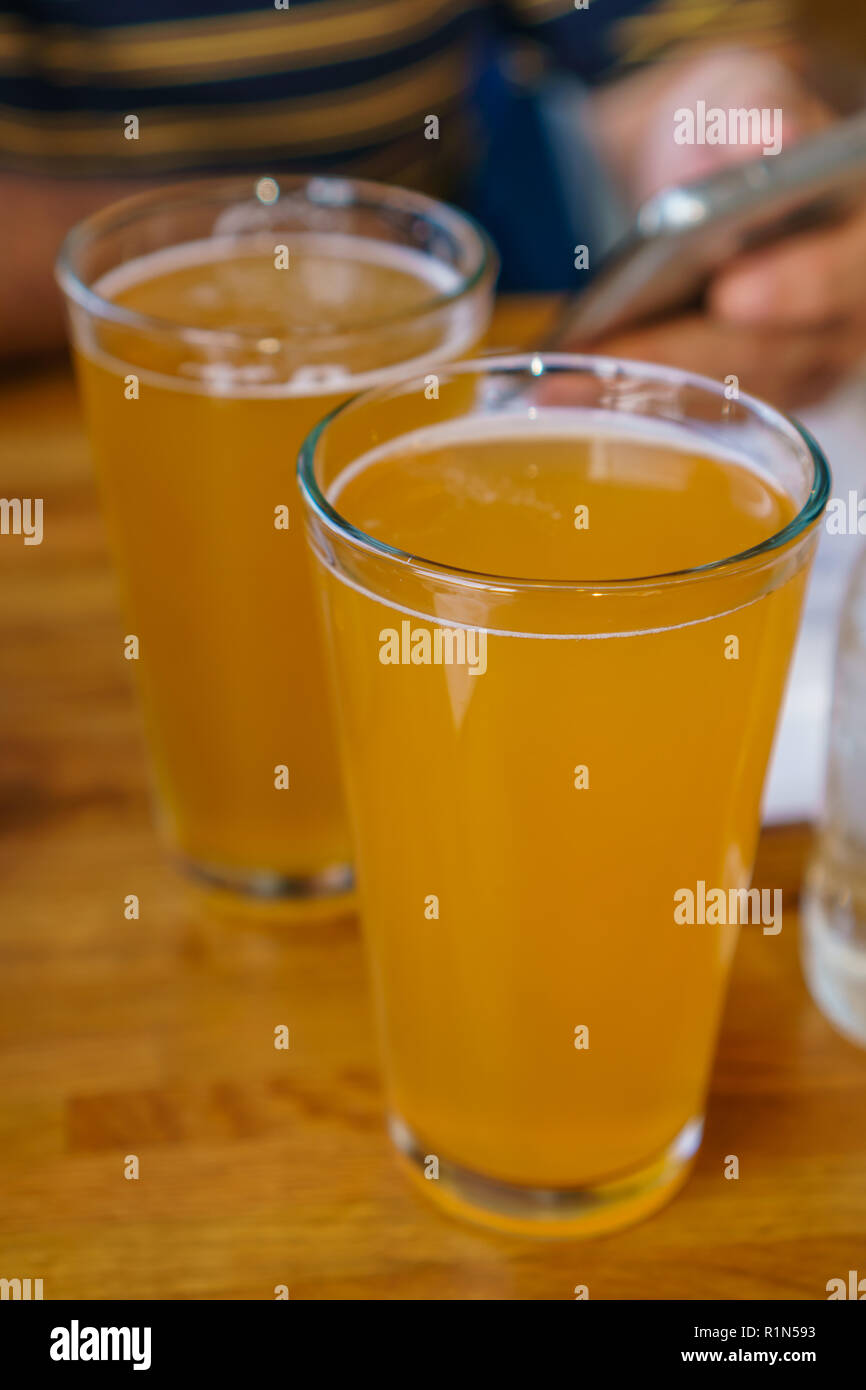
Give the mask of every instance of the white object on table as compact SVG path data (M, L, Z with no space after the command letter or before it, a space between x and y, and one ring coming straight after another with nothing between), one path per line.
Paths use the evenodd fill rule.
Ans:
M866 539L858 535L830 535L822 522L822 530L764 796L764 823L773 824L816 819L821 809L838 622L848 574L856 552ZM811 431L828 460L833 476L832 497L846 499L850 490L866 498L866 372L860 372L823 403L799 414L803 424Z

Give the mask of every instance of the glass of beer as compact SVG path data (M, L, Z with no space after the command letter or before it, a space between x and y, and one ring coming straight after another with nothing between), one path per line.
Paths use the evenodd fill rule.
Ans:
M750 920L770 952L782 923L779 897L749 889L763 782L830 473L817 447L795 424L751 398L728 400L722 384L674 370L600 357L522 357L481 359L436 371L436 392L420 379L363 394L318 425L301 450L300 481L328 614L361 903L380 1033L391 1135L421 1187L444 1206L501 1228L568 1235L608 1230L651 1212L681 1185L700 1143L709 1075L738 924Z
M123 652L137 672L163 820L178 857L201 880L233 891L289 900L338 895L350 889L349 847L321 641L296 485L285 464L317 420L353 392L463 353L481 336L489 317L496 266L490 243L470 218L419 194L350 179L296 177L210 180L134 197L95 215L72 231L61 253L57 274L67 300L77 370L129 624Z

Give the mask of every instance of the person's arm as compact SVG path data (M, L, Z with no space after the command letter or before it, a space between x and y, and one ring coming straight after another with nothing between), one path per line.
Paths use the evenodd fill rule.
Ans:
M61 313L52 283L52 263L62 237L78 218L132 189L221 174L333 172L400 182L425 181L444 191L470 156L463 109L465 35L473 15L452 5L351 4L312 0L282 10L259 0L106 0L77 5L0 0L0 194L0 357L50 349L61 342ZM443 137L433 142L424 136L427 112L438 113Z
M691 7L696 26L689 33L684 5L620 5L594 0L585 14L564 4L509 0L511 7L537 17L535 34L555 51L557 67L570 66L584 78L615 78L596 85L585 109L589 130L606 164L635 207L660 188L702 177L724 162L757 157L748 146L680 146L673 141L674 112L702 100L709 106L782 109L783 144L792 144L834 118L803 77L807 57L791 38L786 5L710 4ZM691 366L712 376L737 375L743 388L789 406L817 396L863 357L866 345L866 205L837 226L797 235L730 260L715 276L703 314L678 317L619 334L599 346L610 353ZM580 29L596 9L597 29ZM582 54L576 50L581 37L587 44ZM712 33L723 9L723 26ZM774 13L778 22L768 27L766 20Z
M737 105L741 92L754 94L762 73L775 65L774 88L780 90L779 67L783 62L790 73L798 62L791 38L791 7L788 0L683 0L588 0L587 9L576 8L575 0L502 0L512 29L538 42L553 69L572 73L593 90L585 111L589 133L610 173L633 206L664 184L699 176L703 169L683 167L683 172L673 168L670 156L684 153L671 141L667 97L674 94L681 78L690 90L696 69L707 87L706 98L726 84L732 97L724 105ZM734 63L725 65L724 53L734 53ZM659 129L659 115L669 123ZM719 162L717 148L708 153Z
M651 84L658 62L702 47L748 41L757 44L782 43L788 35L791 17L789 0L660 0L589 0L584 9L580 0L497 0L497 7L511 29L531 37L543 46L556 68L569 71L591 86L640 70Z
M60 349L65 337L61 299L53 278L53 264L66 231L80 219L112 201L146 187L144 181L98 180L62 180L45 177L0 172L0 363Z

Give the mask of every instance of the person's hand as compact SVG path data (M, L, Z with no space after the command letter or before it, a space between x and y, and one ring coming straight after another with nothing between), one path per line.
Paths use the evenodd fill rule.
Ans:
M723 381L734 375L739 390L768 400L784 410L798 408L821 399L866 357L866 321L803 327L799 325L745 327L707 313L695 313L620 332L592 346L594 351L615 356L676 366Z
M740 256L716 275L708 294L709 310L722 321L743 326L771 325L791 329L838 326L841 331L866 322L866 206L860 206L839 224L784 239L778 243Z
M784 238L755 251L736 256L713 277L706 296L705 312L621 333L598 345L604 351L685 366L720 378L736 374L742 389L766 396L787 408L819 397L866 354L866 205L860 205L838 224ZM604 93L596 110L597 131L607 157L635 206L661 188L699 178L726 164L751 158L772 158L747 145L677 145L673 138L675 112L704 100L708 106L782 109L782 147L826 126L832 115L801 81L795 63L761 51L726 49L679 62L624 82L615 107L616 86Z

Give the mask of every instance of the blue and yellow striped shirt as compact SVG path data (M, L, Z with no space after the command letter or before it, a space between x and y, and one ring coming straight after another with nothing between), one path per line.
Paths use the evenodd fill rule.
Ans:
M577 9L574 0L269 0L30 0L0 2L0 165L60 175L152 175L262 167L279 170L332 168L446 192L472 157L472 108L480 71L498 34L532 35L563 66L591 82L623 65L646 60L683 38L730 30L731 0L592 0L587 9ZM748 0L749 24L765 28L777 21L781 0ZM439 140L425 139L425 118L439 117Z

